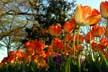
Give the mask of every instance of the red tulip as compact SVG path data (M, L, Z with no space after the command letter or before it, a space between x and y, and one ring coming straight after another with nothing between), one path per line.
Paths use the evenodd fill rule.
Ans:
M104 48L108 46L108 42L107 38L101 38L100 41L100 45L104 47Z
M53 41L54 50L63 50L64 49L64 45L63 41L58 38L55 38Z
M106 0L105 2L101 2L100 7L100 12L103 18L106 18L108 21L108 2Z
M75 17L76 23L78 23L80 25L92 25L97 24L100 20L101 17L99 12L97 12L99 11L95 9L91 9L91 7L87 6L78 5L75 12Z
M45 43L43 41L39 40L35 40L34 43L36 51L37 50L43 50L45 47Z
M66 34L64 38L65 41L67 42L71 42L71 35L70 34Z
M8 58L9 57L4 57L2 61L0 62L3 63L7 62Z
M16 52L14 51L9 51L9 57L12 56L12 57L16 57Z
M93 51L95 51L95 52L99 50L98 47L99 45L97 43L93 42L91 44Z
M98 51L102 51L104 48L104 47L100 42L99 44L95 42L92 42L91 44L93 51L96 51L94 52Z

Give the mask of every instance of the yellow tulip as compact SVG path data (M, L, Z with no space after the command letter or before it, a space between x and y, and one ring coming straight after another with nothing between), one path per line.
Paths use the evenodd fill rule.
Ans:
M91 9L91 7L87 6L78 5L75 11L75 16L74 14L76 22L80 25L85 25L83 26L88 25L94 25L98 23L100 21L101 17L99 11L95 9Z

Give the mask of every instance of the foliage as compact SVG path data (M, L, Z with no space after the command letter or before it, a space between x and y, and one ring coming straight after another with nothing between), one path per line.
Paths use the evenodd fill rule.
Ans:
M0 41L1 46L2 48L2 46L7 48L8 50L8 51L12 49L17 50L15 49L23 48L23 44L21 42L22 38L23 40L25 35L26 36L25 32L24 31L25 28L29 28L34 25L40 25L41 23L42 27L46 27L46 28L51 24L58 22L63 23L72 11L75 6L75 1L70 2L63 0L64 1L60 0L1 0L0 3L0 10L1 8L0 13L0 37L1 43ZM70 13L67 12L71 11L70 12Z

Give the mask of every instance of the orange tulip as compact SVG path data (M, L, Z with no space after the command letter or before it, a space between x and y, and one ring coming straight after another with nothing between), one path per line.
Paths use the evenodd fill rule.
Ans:
M95 25L96 24L100 21L101 17L99 12L97 12L99 11L95 9L91 9L91 7L87 6L78 5L75 12L75 18L76 22L80 25Z
M53 53L53 48L50 44L48 47L47 56L51 56Z
M28 48L32 48L36 49L41 50L45 48L45 43L43 41L39 40L31 40L33 41L29 41L25 43L25 47Z
M106 18L108 21L108 2L106 0L105 2L101 2L100 7L100 12L103 18Z
M102 36L100 35L104 34L105 30L105 28L101 26L93 26L91 31L94 36Z
M104 34L107 38L108 36L108 25L105 30L105 34Z
M40 51L40 57L45 58L48 56L46 55L45 51L41 50L43 51Z
M33 56L25 54L24 63L28 63L31 62L32 58L31 57Z
M108 30L105 30L105 36L108 37Z
M51 34L53 36L59 36L60 35L62 31L61 26L60 24L56 24L58 25L53 25L49 26L48 30L49 34Z
M65 22L64 27L63 25L64 31L65 32L72 32L77 26L76 21L75 23L75 18L73 18L69 21Z
M22 61L24 58L24 54L20 49L16 51L16 55L19 61Z
M9 56L7 62L12 63L14 63L16 61L16 57L14 57L10 56L10 58Z
M86 44L87 43L89 43L93 41L94 39L94 35L93 37L92 32L88 32L85 37Z
M77 43L80 44L82 44L84 39L84 36L76 33L76 34L73 35L71 39L73 43L74 41L75 43L76 45Z
M30 47L26 48L26 54L29 55L33 55L34 53L34 49Z
M64 28L64 32L72 32L73 30L73 29L72 25L70 21L69 21L65 22L65 23L63 27Z

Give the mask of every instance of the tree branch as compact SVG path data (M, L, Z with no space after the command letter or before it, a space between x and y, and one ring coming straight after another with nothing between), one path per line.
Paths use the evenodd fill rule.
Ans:
M9 36L14 32L15 33L16 32L17 34L18 30L19 30L25 27L27 25L25 24L24 26L13 29L7 32L0 33L0 40L5 37L8 36Z
M39 16L38 14L32 13L21 12L17 12L13 13L6 12L5 14L10 15L28 15Z

